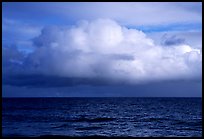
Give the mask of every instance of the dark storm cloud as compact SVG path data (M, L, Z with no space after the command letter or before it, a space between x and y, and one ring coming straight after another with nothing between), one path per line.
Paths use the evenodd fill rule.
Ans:
M55 87L31 87L17 86L3 85L3 91L2 95L5 97L20 97L18 96L27 97L80 97L201 97L202 95L202 88L201 81L167 81L165 82L161 82L148 84L134 85L102 85L98 86L82 85L73 86Z
M189 81L190 80L170 80L162 82L161 81L157 82L141 84L133 84L131 85L127 82L125 82L121 80L113 80L102 78L83 78L77 77L79 78L73 77L63 77L53 76L39 75L33 74L35 75L11 75L5 76L4 74L2 81L3 85L8 85L20 87L42 88L71 87L83 85L96 86L123 86L136 87L136 90L147 90L141 88L146 88L146 87L150 88L154 88L154 92L156 88L156 90L158 90L163 88L163 91L167 90L165 86L168 85L174 84L176 87L176 84L183 84L183 85L191 83L199 83L201 82L201 78L193 79ZM152 89L148 89L149 91Z
M106 79L92 78L88 78L64 77L51 76L39 75L14 75L12 76L3 76L3 84L8 85L23 87L37 87L41 88L60 87L72 86L83 85L100 86L103 85L111 85L115 83L111 81Z

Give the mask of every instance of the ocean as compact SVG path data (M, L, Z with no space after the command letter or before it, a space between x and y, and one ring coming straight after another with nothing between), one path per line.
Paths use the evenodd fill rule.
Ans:
M202 137L202 98L127 98L116 98L111 98L2 98L2 137L38 137L47 135L52 136L56 135L76 137L93 136L120 137L168 137L175 136Z

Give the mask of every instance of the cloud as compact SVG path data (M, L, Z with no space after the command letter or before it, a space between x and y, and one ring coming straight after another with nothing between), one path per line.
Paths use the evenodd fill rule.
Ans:
M185 39L184 38L180 38L175 35L169 37L169 36L166 35L168 34L164 34L162 37L162 41L161 44L164 45L169 46L173 45L177 45L184 44L185 43Z
M27 40L39 35L42 28L42 27L30 24L27 22L18 20L3 18L2 23L3 38L6 39L10 38L11 39L14 41L17 41L22 39ZM19 36L11 36L14 35L19 34L17 35Z
M2 96L5 97L60 97L185 97L202 97L202 83L201 81L197 82L193 81L177 81L171 82L161 82L148 84L134 85L102 85L98 86L88 85L80 85L66 86L63 81L61 85L56 87L53 83L53 86L49 84L45 85L46 82L43 82L41 86L40 82L38 87L37 87L33 85L29 84L29 87L20 86L8 85L3 85L2 88Z
M41 32L42 27L41 26L37 26L23 21L10 19L4 18L2 18L2 43L4 46L15 45L19 50L24 51L30 52L33 49L31 45L33 43L29 40L36 36L38 36Z
M170 31L154 32L146 33L148 37L149 37L154 40L155 44L160 45L164 45L162 44L166 39L170 39L173 36L175 36L176 39L180 39L184 41L181 43L184 43L191 46L192 48L196 48L201 49L202 47L202 31L199 31L193 30L191 31L172 31L168 32Z
M56 2L52 3L46 3L43 2L39 3L3 3L3 10L5 14L9 17L13 16L17 17L21 19L26 19L30 20L30 16L37 21L39 20L47 24L51 21L55 23L63 21L70 22L75 22L82 19L89 20L94 20L98 18L109 18L115 20L121 24L128 26L132 25L136 26L140 25L144 26L149 25L166 25L178 23L202 23L202 3L200 2L139 2L89 2L90 3L82 2L78 3L72 2L66 2L60 3ZM52 18L55 18L54 22ZM57 10L50 10L55 9Z
M20 74L22 75L14 75L8 76L5 78L3 78L3 84L8 85L17 86L24 87L22 86L33 87L48 88L53 87L51 88L58 87L66 87L80 85L89 85L96 86L109 85L113 85L116 83L110 81L106 79L90 78L83 78L63 77L55 76L37 75L26 75Z
M49 80L55 80L55 77L63 78L71 80L77 80L77 83L87 84L95 81L95 79L106 82L108 81L117 83L118 82L122 83L123 82L131 84L145 83L147 82L168 80L193 79L201 79L202 54L201 50L185 44L185 42L173 37L168 38L168 42L174 42L168 47L161 45L156 45L152 39L147 37L147 35L141 31L122 26L113 20L107 19L99 19L89 22L85 20L78 22L75 26L69 27L62 27L56 26L46 27L42 30L40 35L32 40L35 51L29 54L20 62L15 63L19 68L11 68L8 70L7 66L2 67L5 75L10 75L13 73L20 75L42 75L42 77L54 77ZM7 80L6 84L12 83L15 84L14 81ZM33 82L42 81L40 77ZM80 79L89 80L85 83Z

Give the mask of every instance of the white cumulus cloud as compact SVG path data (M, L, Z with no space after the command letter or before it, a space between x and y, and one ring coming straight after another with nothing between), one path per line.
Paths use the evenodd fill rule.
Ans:
M172 43L173 45L168 46L155 44L151 38L148 38L144 32L135 29L127 28L110 19L98 19L90 22L86 21L80 21L75 26L69 27L59 27L57 26L44 28L39 36L33 39L33 44L36 48L34 52L28 55L24 62L26 72L31 73L36 73L48 75L53 75L65 77L103 78L115 81L123 81L131 83L138 83L159 80L186 79L201 78L202 51L198 48L195 48L187 44L181 43Z

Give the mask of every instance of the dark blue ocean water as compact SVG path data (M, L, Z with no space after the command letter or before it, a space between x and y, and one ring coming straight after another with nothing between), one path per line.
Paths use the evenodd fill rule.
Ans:
M202 102L201 98L3 98L2 103L3 107L2 112L2 130L3 136L33 136L52 135L75 136L129 136L133 137L156 136L202 136Z

